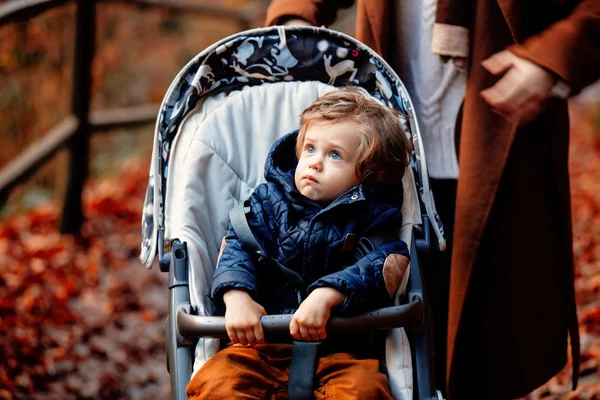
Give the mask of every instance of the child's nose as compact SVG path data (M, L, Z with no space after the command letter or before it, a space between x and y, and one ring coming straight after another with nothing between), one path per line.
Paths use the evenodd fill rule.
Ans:
M317 157L319 156L315 157L314 157L309 164L309 168L319 171L322 169L322 161L321 157Z

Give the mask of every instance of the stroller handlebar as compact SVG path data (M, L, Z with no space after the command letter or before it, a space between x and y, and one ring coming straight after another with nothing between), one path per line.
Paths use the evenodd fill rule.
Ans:
M419 298L407 304L379 309L370 312L350 317L334 317L329 320L326 328L327 334L353 333L374 330L382 330L409 326L421 330L424 317L424 307L421 299ZM187 313L182 309L178 309L176 317L177 321L177 329L184 338L199 337L228 338L226 330L224 317L210 316L198 316ZM263 315L261 319L265 337L282 336L289 336L289 326L293 314L284 314L282 315Z

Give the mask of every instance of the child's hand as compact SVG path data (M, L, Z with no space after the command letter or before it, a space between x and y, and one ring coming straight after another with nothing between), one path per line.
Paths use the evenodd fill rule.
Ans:
M326 332L325 327L330 316L330 312L331 308L344 302L345 296L338 291L332 288L317 288L301 303L299 308L294 314L290 326L290 333L296 340L313 341L322 340L326 338Z
M252 345L264 343L264 335L262 326L260 322L261 316L266 314L265 310L261 305L254 301L247 292L240 290L229 290L224 294L223 299L226 305L225 320L227 333L233 344Z

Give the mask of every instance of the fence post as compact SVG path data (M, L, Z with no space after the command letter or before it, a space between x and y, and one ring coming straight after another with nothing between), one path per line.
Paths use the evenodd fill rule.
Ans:
M73 77L71 108L73 113L79 122L78 130L66 147L68 152L68 172L67 184L62 213L61 233L79 233L83 221L82 202L82 192L84 184L88 176L89 165L89 149L91 129L89 117L91 98L91 68L95 50L96 21L95 10L96 0L77 0L74 60L72 73Z

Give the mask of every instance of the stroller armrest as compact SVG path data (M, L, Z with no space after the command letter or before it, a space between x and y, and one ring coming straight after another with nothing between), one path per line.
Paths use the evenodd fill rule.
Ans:
M404 305L383 308L359 315L350 317L335 317L330 319L326 328L328 334L352 333L373 330L382 330L400 327L414 327L418 329L422 327L424 313L422 300L417 298L413 301ZM225 317L205 316L197 316L186 313L183 309L178 309L177 314L177 327L182 337L201 337L228 338L225 323ZM292 313L282 315L266 315L261 317L262 326L266 337L273 336L289 335L289 325L292 318Z

